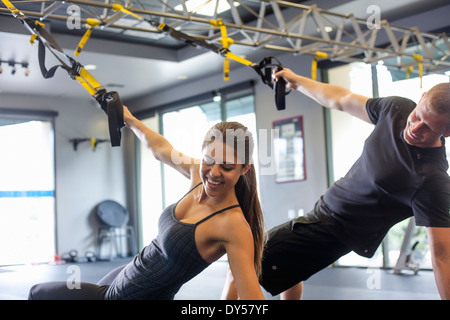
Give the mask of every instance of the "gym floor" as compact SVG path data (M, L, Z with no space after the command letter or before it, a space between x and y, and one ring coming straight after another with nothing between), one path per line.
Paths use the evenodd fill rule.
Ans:
M438 300L439 296L432 271L420 270L417 275L406 273L402 275L396 275L390 270L359 268L340 268L326 268L309 279L305 282L303 300ZM59 265L42 264L36 265L6 266L0 268L0 300L22 300L27 299L29 289L33 284L50 281L66 281L74 274L74 270L78 270L81 281L96 282L112 269L128 262L129 259L117 259L109 262L103 261L76 264L70 263ZM176 296L176 300L209 300L220 299L221 292L224 284L227 267L227 262L219 261L214 263L201 274L183 286ZM267 299L279 299L268 294Z

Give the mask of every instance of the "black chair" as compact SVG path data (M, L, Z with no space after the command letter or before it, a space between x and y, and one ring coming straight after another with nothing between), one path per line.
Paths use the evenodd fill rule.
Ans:
M123 248L124 240L126 240L127 248L127 255L130 251L131 257L137 253L137 248L134 227L127 225L129 218L129 211L120 204L112 200L106 200L98 204L96 211L96 215L104 225L98 228L97 243L97 258L101 258L102 247L107 244L109 245L110 252L108 260L113 260L115 256L125 257Z

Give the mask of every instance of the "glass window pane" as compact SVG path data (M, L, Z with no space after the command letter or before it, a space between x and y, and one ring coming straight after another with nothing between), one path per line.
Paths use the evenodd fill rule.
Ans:
M257 173L259 172L258 141L258 137L256 125L256 119L254 103L254 95L249 95L244 97L227 101L225 102L225 106L227 118L226 121L236 121L242 124L247 127L252 134L255 142L255 146L253 154L253 162ZM259 174L257 174L257 178L258 186L259 188Z
M334 174L334 181L344 176L361 154L365 140L373 130L374 126L348 114L337 110L329 110L330 114L331 143L333 160L332 167L332 171ZM371 70L370 66L362 63L354 63L331 69L328 73L329 83L342 86L355 93L367 96L372 98L372 83Z
M55 213L54 182L54 139L52 123L47 121L18 121L14 124L0 126L0 149L4 155L0 159L0 243L13 245L0 245L0 265L50 261L55 253L55 222L54 217Z
M220 102L213 102L166 113L162 115L163 131L164 137L172 144L174 148L186 155L196 158L201 158L202 152L201 147L203 140L205 134L213 125L221 120L221 115ZM185 194L189 187L191 181L183 177L178 171L166 165L164 167L164 207L179 200Z
M139 181L140 193L140 208L141 212L140 217L140 238L143 245L147 245L149 243L156 237L158 229L158 219L163 209L161 183L161 166L160 162L155 160L152 154L143 143L139 143L140 163L140 177ZM158 122L159 118L156 116L142 120L143 123L151 129L157 132L159 127Z
M373 130L373 125L367 123L346 113L335 110L329 110L330 114L330 121L332 157L332 171L334 175L333 179L330 183L339 179L344 176L361 154L365 140ZM329 83L345 87L355 93L371 97L372 95L372 77L370 65L359 63L354 63L346 65L328 70ZM337 265L346 266L358 266L381 267L383 263L382 250L379 248L372 259L368 259L360 256L353 252L344 256L336 262Z

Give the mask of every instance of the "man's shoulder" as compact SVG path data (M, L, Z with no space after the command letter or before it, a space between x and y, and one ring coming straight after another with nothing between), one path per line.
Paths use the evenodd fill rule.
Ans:
M383 106L388 107L410 107L415 108L416 104L414 101L408 98L403 97L399 96L386 96L388 97L373 98L369 99L368 104Z

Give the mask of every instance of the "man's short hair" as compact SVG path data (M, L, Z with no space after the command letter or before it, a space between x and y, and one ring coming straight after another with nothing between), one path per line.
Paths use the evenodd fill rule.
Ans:
M450 117L450 82L448 83L441 83L436 85L426 92L425 96L429 101L429 105L432 111L440 115L446 115Z

